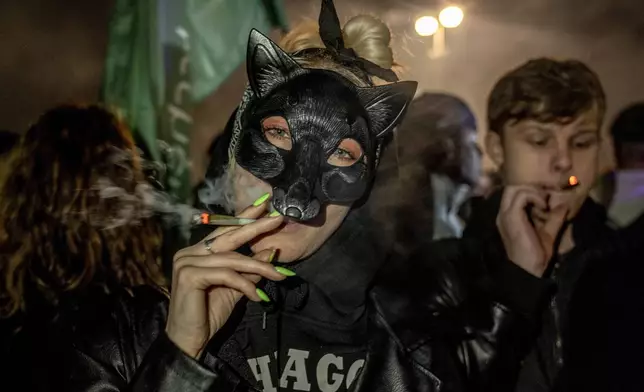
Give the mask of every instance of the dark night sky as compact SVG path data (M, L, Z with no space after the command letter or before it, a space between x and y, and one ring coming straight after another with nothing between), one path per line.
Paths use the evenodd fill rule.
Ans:
M0 128L22 131L43 110L59 102L72 101L95 101L101 74L106 40L106 27L111 1L105 0L0 0Z
M600 74L608 94L610 118L617 109L633 101L644 99L644 78L639 76L644 60L644 0L465 0L453 2L466 7L466 18L462 26L448 32L448 56L434 61L426 57L429 41L420 39L410 31L417 16L439 9L448 3L442 0L335 0L342 20L349 16L366 12L379 17L390 25L394 36L393 47L398 61L407 66L406 78L419 80L421 90L448 91L463 97L474 109L480 121L484 116L485 98L494 81L504 72L530 58L539 56L572 57L585 61ZM106 42L106 32L111 0L0 0L0 128L22 131L40 112L57 103L68 101L92 101L97 97ZM193 156L196 160L213 133L223 125L232 107L229 97L240 93L245 77L241 68L226 84L220 93L209 99L197 112ZM317 17L319 0L286 0L289 16L294 23L302 16Z

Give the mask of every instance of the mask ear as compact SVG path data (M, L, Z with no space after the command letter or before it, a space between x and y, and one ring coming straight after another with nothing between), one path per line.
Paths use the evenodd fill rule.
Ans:
M373 87L366 87L358 88L358 95L368 113L371 123L372 130L377 137L381 137L398 125L402 119L405 111L415 94L417 87L417 82L407 81Z
M275 43L255 29L252 29L250 34L247 52L247 74L251 88L257 97L263 97L271 91L277 86L282 84L295 76L304 73L304 69L299 66L289 55L278 47Z

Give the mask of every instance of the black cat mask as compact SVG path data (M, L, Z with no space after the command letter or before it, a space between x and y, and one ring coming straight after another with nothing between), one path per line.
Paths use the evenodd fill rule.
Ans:
M368 190L374 175L382 139L399 122L417 87L417 82L400 82L376 87L358 87L340 74L332 71L303 68L269 39L254 29L249 36L247 70L250 87L245 92L235 120L229 154L241 167L273 187L273 207L284 215L297 220L308 220L316 217L323 203L350 204L364 196Z

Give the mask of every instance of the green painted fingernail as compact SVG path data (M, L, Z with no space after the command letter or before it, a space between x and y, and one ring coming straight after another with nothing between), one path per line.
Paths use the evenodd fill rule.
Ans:
M273 249L268 259L268 263L272 263L276 255L277 250L275 249Z
M281 267L275 267L275 270L279 273L285 276L290 277L295 276L296 274L295 272L289 269Z
M280 216L280 215L279 211L274 211L270 213L269 216L270 217L275 217Z
M256 288L256 292L262 301L267 302L271 302L270 298L262 289L258 288Z
M270 197L270 193L266 193L263 195L254 202L253 205L255 207L259 206L262 204Z

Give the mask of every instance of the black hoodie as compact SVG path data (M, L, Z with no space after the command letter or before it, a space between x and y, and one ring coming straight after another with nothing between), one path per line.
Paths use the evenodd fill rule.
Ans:
M298 274L279 283L269 282L261 286L271 298L271 304L247 302L239 306L225 327L210 343L203 362L207 367L216 357L225 361L250 383L262 391L325 391L330 389L345 392L356 378L365 361L367 328L366 306L368 290L386 255L372 228L368 226L368 212L363 208L351 212L338 230L313 256L293 264L283 265Z
M260 287L272 298L270 304L248 302L239 304L223 330L219 331L211 342L202 361L207 366L212 365L216 357L228 363L244 378L261 391L322 391L326 390L345 391L358 374L365 361L366 316L367 293L387 254L381 233L374 227L368 205L353 209L339 228L323 246L309 258L285 266L298 274L278 283L264 281ZM224 133L215 143L207 177L214 178L221 176L227 165L227 149L231 134L233 113ZM191 242L195 243L207 235L213 228L198 227L193 230ZM217 206L197 203L197 207L217 213L225 213ZM248 247L237 250L243 254L250 254Z

